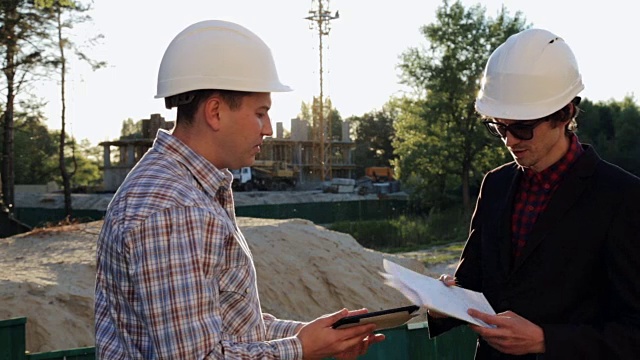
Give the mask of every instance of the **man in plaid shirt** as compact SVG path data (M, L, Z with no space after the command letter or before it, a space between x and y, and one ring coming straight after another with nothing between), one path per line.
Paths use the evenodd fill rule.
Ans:
M364 313L364 309L353 311L342 310L319 318L309 323L281 320L261 311L252 254L236 222L231 186L232 176L229 170L252 165L264 137L273 135L268 111L271 105L270 92L291 90L279 81L269 48L254 34L242 26L224 21L204 21L190 26L176 36L166 51L159 70L157 98L164 98L167 108L177 107L177 123L172 132L160 130L152 147L129 174L110 203L98 241L95 304L96 349L98 357L104 359L289 359L351 358L363 354L371 344L382 340L385 336L372 334L375 324L363 325L345 329L334 329L330 326L343 316Z
M492 53L487 63L475 109L485 118L483 122L491 134L502 139L515 160L485 174L471 223L469 236L454 277L442 274L441 279L448 285L456 285L483 293L498 315L492 315L469 309L470 315L487 323L492 327L469 326L480 335L475 359L637 359L640 355L640 261L640 179L616 166L602 160L591 146L580 143L573 131L583 84L574 55L563 39L546 30L528 29L512 36ZM462 323L436 313L429 313L429 336L436 336Z

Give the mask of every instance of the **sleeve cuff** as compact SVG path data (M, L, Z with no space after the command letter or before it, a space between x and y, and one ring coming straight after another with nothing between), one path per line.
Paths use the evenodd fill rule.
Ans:
M277 319L269 314L262 314L265 321L266 330L268 339L277 339L290 337L296 335L298 328L302 325L307 324L304 322Z
M293 337L289 337L271 341L269 343L275 348L278 355L280 359L287 359L294 360L303 359L303 351L301 343L297 337L291 336Z

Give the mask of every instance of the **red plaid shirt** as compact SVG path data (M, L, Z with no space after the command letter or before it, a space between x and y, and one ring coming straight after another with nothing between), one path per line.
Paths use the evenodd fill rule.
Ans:
M582 146L575 135L571 135L569 150L561 159L551 166L539 173L534 171L529 168L523 168L523 174L515 197L512 218L512 254L515 258L520 256L536 221L538 217L546 208L551 197L558 187L567 171L576 160L583 152Z

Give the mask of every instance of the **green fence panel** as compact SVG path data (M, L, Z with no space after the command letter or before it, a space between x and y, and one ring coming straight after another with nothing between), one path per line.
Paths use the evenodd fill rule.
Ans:
M396 359L400 360L404 359L408 359L408 350L410 346L406 327L399 327L397 328L384 330L379 332L385 334L385 340L381 343L372 345L364 356L359 357L359 359L374 360L379 360Z
M477 338L476 334L468 328L463 326L454 329L433 339L429 339L427 323L418 323L381 331L387 338L381 343L372 345L366 354L358 359L365 360L382 360L386 359L403 360L429 360L433 359L444 360L465 360L474 358Z
M384 342L371 346L366 354L358 359L363 360L420 360L424 359L455 360L473 359L476 345L476 334L468 328L463 326L454 329L433 339L428 339L428 329L426 323L417 323L381 331L386 337ZM95 347L89 347L29 354L25 354L25 329L26 317L0 321L0 360L95 360Z
M25 359L25 350L26 336L25 325L27 320L25 316L18 318L14 318L0 321L0 360L21 360Z
M408 208L406 200L385 199L381 200L367 200L311 203L278 204L249 205L236 207L236 216L281 219L300 218L309 220L317 224L329 224L337 221L382 219L393 218L406 213ZM66 218L64 209L36 208L15 208L16 219L32 227L39 227L60 222ZM100 220L104 218L105 211L99 210L73 210L73 217L83 222Z
M284 204L273 204L240 206L236 207L236 215L244 217L269 218L276 219L300 218L309 220L317 224L329 224L337 221L383 219L392 218L406 213L408 207L406 200L361 200L355 201Z
M442 359L446 360L463 359L473 359L475 354L477 339L477 334L467 327L465 326L461 326L433 339L433 348L434 352L433 357L428 357L431 359Z
M48 352L37 353L29 354L27 356L27 360L95 360L95 347L83 347L85 348L80 348Z
M15 214L16 218L28 225L32 227L41 227L50 224L55 224L66 219L65 209L35 208L15 208ZM94 221L103 219L106 211L86 209L73 209L73 218L83 222Z
M444 360L460 360L473 359L475 353L476 339L476 334L466 327L458 327L434 339L429 339L426 325L415 324L418 328L410 328L406 326L381 331L386 337L384 342L371 346L364 356L359 357L360 360L429 360L433 359ZM32 354L27 354L26 360L95 360L95 347L74 349ZM17 358L6 358L12 360Z

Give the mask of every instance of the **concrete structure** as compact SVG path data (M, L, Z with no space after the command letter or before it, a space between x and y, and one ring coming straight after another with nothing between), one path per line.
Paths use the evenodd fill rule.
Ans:
M300 171L300 178L298 182L303 189L317 186L321 181L321 171L318 161L314 161L313 140L311 140L310 127L307 121L296 119L291 119L291 132L289 137L284 137L284 129L281 122L277 122L274 131L275 137L265 138L261 152L256 159L265 160L283 161L297 167ZM152 145L158 129L171 129L174 125L174 121L168 122L158 114L152 114L150 119L142 119L142 138L133 138L99 143L104 148L104 163L103 170L104 176L103 187L105 191L116 191L128 173ZM331 177L352 178L355 165L352 161L351 151L355 148L355 143L349 138L349 122L344 122L341 136L344 141L332 140L331 145ZM111 152L114 147L118 152Z
M19 193L50 193L55 192L61 190L60 185L59 187L55 181L51 181L46 184L28 184L30 185L22 184L15 184L15 190L16 194Z
M142 136L138 138L121 138L121 140L101 142L99 145L103 146L103 191L115 191L122 183L129 172L148 150L152 145L155 138L156 134L159 129L171 129L174 125L173 121L168 122L159 114L152 114L149 119L142 119ZM114 146L118 152L112 153Z
M314 142L311 138L311 129L307 121L295 118L291 120L291 133L289 138L278 137L265 139L261 152L257 157L262 160L271 160L282 161L296 166L300 171L299 184L319 183L321 179L321 169L318 162L314 157L318 155L313 152ZM331 178L352 178L356 165L353 163L351 154L356 144L349 138L349 122L344 122L341 137L347 141L334 139L331 143Z

